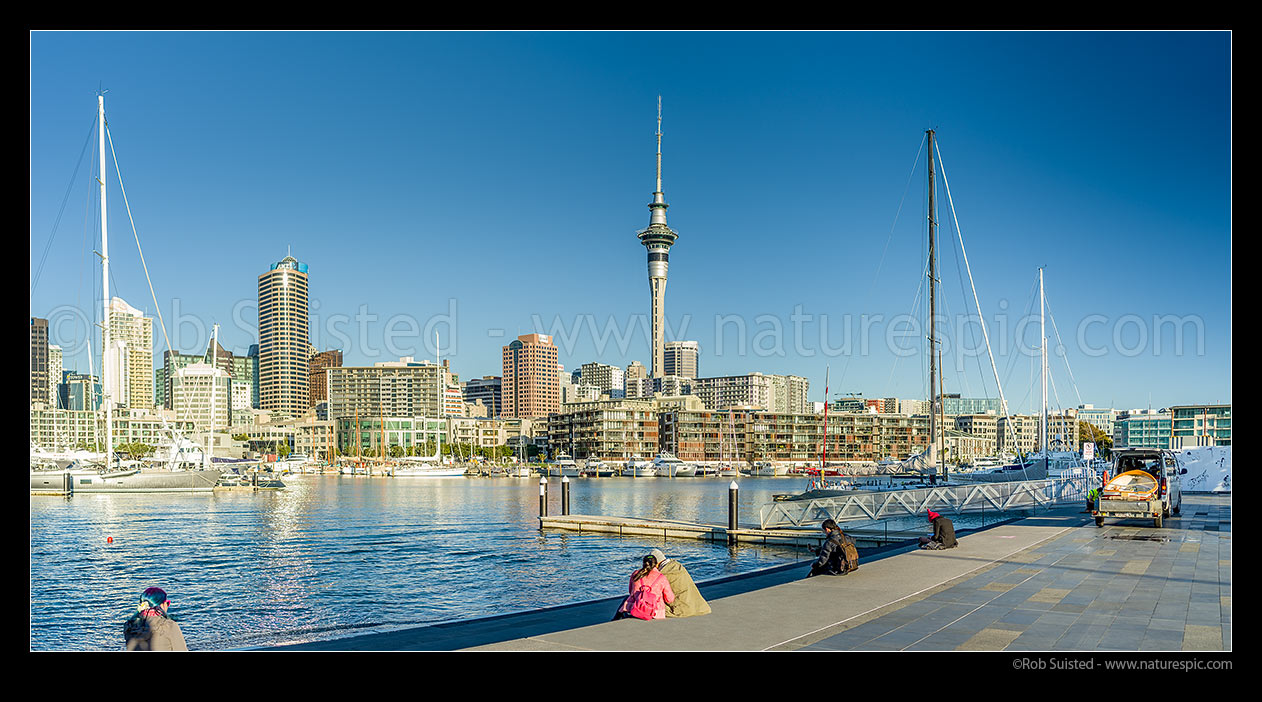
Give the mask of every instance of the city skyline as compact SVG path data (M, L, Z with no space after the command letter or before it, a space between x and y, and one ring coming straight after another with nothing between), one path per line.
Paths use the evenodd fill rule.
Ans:
M725 85L746 63L735 58L736 36L700 34L678 68L629 80L615 51L629 42L670 40L641 34L372 35L334 34L33 33L32 39L31 192L31 315L43 318L64 307L94 308L84 233L64 223L40 263L86 128L99 72L125 183L176 352L205 348L206 338L183 340L174 325L192 318L220 322L223 345L237 352L259 341L251 291L259 268L290 252L310 267L312 342L319 351L341 347L350 366L432 354L432 336L417 328L408 347L382 348L390 319L406 331L448 318L442 355L464 379L495 374L500 348L521 334L554 336L564 364L651 362L647 333L629 333L647 321L640 243L631 242L649 197L652 102L660 91L668 107L665 188L687 245L677 255L665 340L698 340L707 376L782 372L812 379L811 400L822 400L824 367L831 366L833 393L858 390L871 397L924 395L919 357L899 358L887 342L888 320L909 312L919 279L924 156L909 179L917 139L936 126L987 324L999 313L1020 317L1036 267L1046 264L1051 308L1067 341L1080 402L1053 358L1062 406L1136 407L1230 400L1230 36L1223 33L1028 33L920 35L966 64L1007 52L1032 60L1074 47L1063 67L1039 66L1047 94L1027 89L1010 66L968 75L969 96L942 110L892 105L875 77L852 79L850 100L816 94L829 76L791 73L822 57L893 56L914 40L899 33L757 34L743 39L785 49L766 102L749 87ZM111 195L112 291L154 316L124 215ZM399 82L404 61L436 56L456 75L427 75L445 88L424 96L386 89L386 77L354 84L351 71L376 66ZM794 337L800 321L807 341L827 318L836 348L841 324L861 332L861 314L883 315L882 338L864 353L831 355ZM107 46L171 50L186 43L169 66L137 66L142 49L102 66L71 68L69 55ZM177 76L227 44L240 49L220 72L206 74L215 96L178 85ZM1024 355L997 357L1012 412L1030 407ZM1059 136L1054 147L1009 140L1043 98L1060 119L1029 119L1030 132ZM988 381L970 357L959 380L946 376L946 391L983 396ZM1182 356L1156 351L1163 316L1176 318L1166 332L1200 334ZM319 63L307 73L283 73L294 56L311 56L328 48L354 66ZM1169 87L1162 114L1148 114L1139 95L1160 80ZM324 324L339 314L349 320L351 349L330 343ZM1137 355L1088 356L1082 347L1136 346L1141 332L1150 343ZM332 69L337 100L313 97L319 71ZM948 211L939 207L944 270L960 266L949 254ZM1005 87L1008 110L984 110L985 87ZM496 85L500 102L463 84L477 75ZM238 86L233 112L214 116L214 102ZM968 314L973 302L956 288L947 311ZM509 85L546 63L551 81ZM229 86L255 59L267 75ZM702 47L726 51L732 65L709 63ZM64 368L86 371L86 360L66 349ZM486 50L481 72L451 58L476 56ZM1131 67L1155 62L1126 83L1113 83ZM882 72L909 86L910 66ZM753 352L716 353L742 340ZM722 68L710 84L697 77L706 68ZM865 120L846 112L861 105L875 113ZM520 49L522 65L495 64ZM1140 178L1158 164L1169 179ZM821 127L834 120L860 136ZM1156 138L1173 127L1183 141ZM166 350L155 328L153 353ZM1158 142L1173 153L1146 154ZM355 330L365 311L377 319ZM1054 205L1033 196L1050 189Z

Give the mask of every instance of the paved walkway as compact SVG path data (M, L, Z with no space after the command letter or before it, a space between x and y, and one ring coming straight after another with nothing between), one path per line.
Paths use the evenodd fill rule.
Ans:
M523 651L692 650L1229 650L1231 646L1230 496L1187 495L1182 517L1170 519L1160 531L1141 521L1117 521L1099 529L1077 509L1068 508L963 535L958 549L934 552L903 546L865 554L859 571L846 576L804 579L805 563L703 584L699 587L714 609L710 616L642 622L636 620L608 621L621 597L504 616L285 647L289 650L498 650Z

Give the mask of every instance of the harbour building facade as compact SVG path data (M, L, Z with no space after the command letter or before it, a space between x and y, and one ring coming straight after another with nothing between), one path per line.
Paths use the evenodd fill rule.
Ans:
M1188 405L1174 406L1170 407L1172 436L1171 449L1181 449L1199 446L1231 446L1231 404L1214 404L1212 405Z

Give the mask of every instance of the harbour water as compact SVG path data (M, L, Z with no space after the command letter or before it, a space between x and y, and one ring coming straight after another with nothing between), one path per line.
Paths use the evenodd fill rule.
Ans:
M742 545L538 531L538 479L375 479L306 475L295 477L284 491L256 493L78 495L72 498L30 498L31 650L117 650L122 646L121 623L134 609L139 593L154 584L166 590L191 649L237 649L307 641L520 611L622 594L642 555L655 546L684 562L698 581L799 561L812 555L800 547ZM571 513L726 523L728 479L571 479ZM740 478L741 522L755 522L758 509L776 494L801 490L804 478ZM550 512L559 513L559 486L555 477L550 484Z

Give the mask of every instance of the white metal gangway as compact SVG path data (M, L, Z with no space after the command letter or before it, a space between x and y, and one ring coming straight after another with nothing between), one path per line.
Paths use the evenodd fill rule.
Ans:
M1084 501L1090 488L1097 483L1088 470L1072 477L1037 480L951 485L904 490L860 491L845 495L799 500L778 501L764 505L759 511L761 528L814 526L826 519L842 521L876 520L922 515L931 510L946 514L1011 511Z

